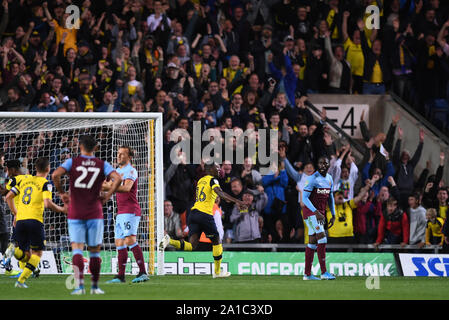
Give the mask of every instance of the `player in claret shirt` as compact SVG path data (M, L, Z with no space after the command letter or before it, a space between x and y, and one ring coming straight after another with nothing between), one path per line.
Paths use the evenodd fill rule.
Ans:
M131 164L134 156L134 150L128 146L121 146L118 150L118 166L117 172L121 175L123 183L116 189L117 212L115 230L115 242L118 254L118 266L119 270L117 275L106 283L121 283L125 282L125 272L128 256L128 249L131 250L139 267L139 273L136 278L132 280L133 284L150 280L146 273L143 254L136 237L141 216L141 209L137 199L138 176L137 171ZM112 181L103 183L103 190L108 191L112 185Z
M103 206L121 184L121 177L108 162L95 157L94 153L97 147L97 143L94 137L86 135L80 138L80 156L66 160L52 175L52 179L61 198L65 204L69 204L68 213L68 228L72 250L72 263L74 267L75 277L77 286L71 294L76 295L85 294L84 283L84 265L83 250L86 242L89 252L89 266L92 276L92 283L91 294L105 294L98 286L101 267L100 251L103 240L104 225L103 214ZM61 182L61 177L67 173L70 183L69 193L64 192ZM105 193L100 192L105 178L110 178L113 182L109 191Z
M327 241L324 229L326 210L328 204L332 215L329 226L332 226L335 220L335 205L332 192L333 188L333 178L328 174L329 166L329 160L325 157L318 158L317 172L307 178L304 189L303 196L303 204L304 202L303 214L304 220L308 227L309 242L305 251L305 263L304 280L321 280L311 275L311 271L315 250L317 250L321 271L321 279L330 280L335 279L335 276L326 271L325 248Z

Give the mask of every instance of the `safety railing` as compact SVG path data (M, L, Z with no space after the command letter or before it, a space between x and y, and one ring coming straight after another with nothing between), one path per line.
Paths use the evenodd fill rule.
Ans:
M348 252L361 251L369 251L403 252L411 252L415 253L419 251L426 253L438 253L443 248L438 245L425 246L421 248L417 245L407 245L403 246L399 245L381 244L376 248L373 244L326 244L326 248L333 251L340 250ZM281 244L267 243L253 244L232 243L223 245L224 250L234 250L243 251L248 250L252 251L257 250L270 250L273 252L289 250L288 251L294 250L303 251L308 244Z

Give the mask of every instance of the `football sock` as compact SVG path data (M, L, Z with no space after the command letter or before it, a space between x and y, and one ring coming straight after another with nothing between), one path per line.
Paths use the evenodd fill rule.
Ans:
M223 248L222 244L217 244L219 245L213 245L212 253L213 252L215 274L219 274L220 272L222 258Z
M132 252L137 263L139 267L139 274L146 273L144 259L142 251L140 247L137 242L130 246L129 247L129 248Z
M89 258L89 268L91 272L92 289L93 288L97 288L98 286L98 282L100 277L101 263L100 253L98 252L90 252Z
M186 251L192 251L192 244L186 241L182 240L178 240L170 239L170 245L174 246L176 249Z
M21 248L16 247L14 253L14 257L19 261L24 262L22 263L26 264L30 258L25 253L25 252L20 249ZM22 269L23 271L23 268Z
M317 253L320 265L321 270L321 274L325 273L327 271L326 266L326 253L325 249L326 247L326 243L318 243L317 248Z
M36 268L38 265L40 261L40 257L38 255L34 255L33 253L29 259L18 280L18 282L23 283L27 280Z
M128 256L128 250L126 246L125 245L123 246L117 247L118 257L118 276L123 277L124 277L126 269L126 267Z
M312 264L313 262L315 250L317 247L316 245L312 244L308 244L305 250L305 266L304 275L309 276L311 275Z
M74 249L73 251L72 249L72 263L74 272L75 280L76 285L77 283L77 288L82 287L84 287L84 261L83 254L82 250L78 249Z

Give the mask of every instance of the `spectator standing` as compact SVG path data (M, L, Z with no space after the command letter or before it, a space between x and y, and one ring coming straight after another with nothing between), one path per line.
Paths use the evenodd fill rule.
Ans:
M439 166L437 169L436 174L429 176L425 185L422 199L422 203L425 208L439 208L439 202L437 196L439 191L440 185L443 175L444 168L445 156L444 152L440 152L440 157L439 155L440 161Z
M390 73L389 63L386 56L382 51L382 41L379 39L374 40L371 46L368 45L367 39L364 30L361 33L361 40L362 48L365 59L364 58L363 90L363 94L385 94L386 90L386 86L390 81L391 76Z
M222 204L223 214L222 220L225 233L224 235L224 239L226 243L231 243L235 238L235 224L231 220L232 212L233 214L234 204L227 202ZM230 195L239 200L242 200L243 196L243 185L241 180L237 177L232 177L230 181Z
M56 112L58 107L55 103L55 99L51 97L49 93L47 92L43 92L41 96L40 103L34 106L29 110L32 112Z
M287 223L286 207L285 200L285 189L288 184L288 177L283 162L278 163L274 163L269 174L263 176L262 180L262 184L267 195L268 199L267 203L264 209L264 223L271 234L274 234L276 221L281 218L285 224ZM287 226L284 225L285 230Z
M374 193L375 192L371 191L366 193L353 213L354 219L353 223L354 227L354 235L356 243L366 244L370 244L376 241L377 235L378 222L379 222L381 213L382 205L376 205L377 202L375 200ZM387 191L389 190L385 187L384 187Z
M399 202L399 206L405 210L407 209L408 203L408 198L414 190L414 170L420 159L423 147L424 137L424 133L423 129L420 129L419 134L419 144L412 158L407 150L400 152L403 135L403 131L399 126L398 128L399 137L397 141L395 148L393 152L393 163L395 167L397 184L399 191L400 195Z
M353 199L354 195L354 189L356 182L358 178L358 168L355 163L355 159L351 155L350 145L346 145L348 146L344 146L333 166L333 171L332 169L331 174L334 180L334 191L338 190L343 192L344 199L349 200ZM345 162L344 167L342 164L344 160Z
M337 45L332 49L330 36L330 32L328 30L325 35L324 41L325 47L326 52L329 63L329 77L328 75L329 85L328 92L338 94L350 94L351 78L351 71L350 64L345 60L344 55L344 49L342 45Z
M436 210L433 208L431 208L426 211L426 217L427 221L425 237L426 241L426 245L443 245L444 241L444 236L442 230L444 224L444 220L437 216Z
M169 200L165 200L164 203L164 233L169 235L171 237L170 238L178 240L183 238L183 233L181 227L181 221L178 213L174 212L173 209L173 205L171 201Z
M362 188L357 196L353 199L345 201L344 196L342 191L335 191L334 193L335 209L336 215L334 224L327 227L328 235L328 243L354 243L354 227L353 210L356 209L363 198L369 191L372 185L378 180L379 176L373 176L372 180L367 180L366 185ZM326 211L328 221L330 221L332 214L328 207Z
M417 245L421 248L425 245L426 233L427 222L426 217L426 209L421 206L419 202L420 200L420 193L412 193L408 198L408 205L409 207L407 211L410 223L410 237L409 244L413 245Z
M373 245L377 248L381 243L392 244L399 244L404 247L409 241L409 236L410 228L407 216L398 206L398 202L395 198L391 197L387 200L386 209L383 210L379 223L377 240Z
M268 199L262 187L258 192L257 199L255 193L255 192L250 189L246 189L243 193L242 200L249 208L242 211L235 206L230 217L230 221L235 224L234 242L241 243L259 243L261 236L259 228L259 218Z
M377 175L381 178L373 185L372 189L374 192L376 197L377 196L381 188L388 185L388 178L394 176L395 172L392 162L389 160L389 156L387 152L385 155L385 159L387 160L387 170L384 176L381 169L380 168L376 168L372 169L373 175ZM376 154L372 151L371 150L371 155L369 160L365 166L362 173L362 177L365 181L370 178L369 177L369 173L371 169L371 165L374 159L375 155Z
M448 216L449 202L448 203L449 198L448 193L449 193L447 188L441 187L438 191L437 195L438 205L437 212L437 216L442 218L443 219L447 219Z

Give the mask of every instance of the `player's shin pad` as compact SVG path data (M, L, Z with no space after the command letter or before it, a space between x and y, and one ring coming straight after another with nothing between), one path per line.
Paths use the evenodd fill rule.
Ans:
M20 283L24 283L31 275L33 272L37 267L38 266L40 261L40 257L36 255L31 255L31 256L24 269L21 275L18 280Z
M214 260L215 274L219 274L220 272L221 264L223 249L222 243L217 245L213 245L213 254Z

